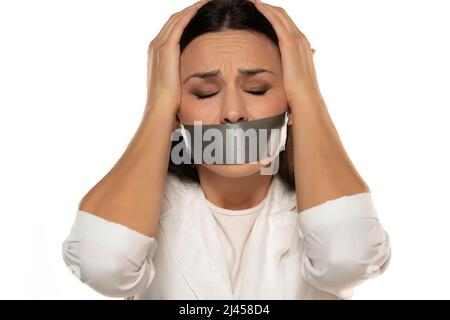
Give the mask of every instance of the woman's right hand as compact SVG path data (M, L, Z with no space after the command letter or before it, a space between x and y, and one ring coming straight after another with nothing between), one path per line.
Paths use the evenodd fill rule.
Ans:
M169 108L168 112L171 112L175 118L180 105L181 97L181 87L179 69L180 51L179 42L182 34L185 28L198 9L209 0L201 0L186 8L176 13L172 14L159 33L150 43L148 50L147 89L147 99L145 112L159 105L164 108Z

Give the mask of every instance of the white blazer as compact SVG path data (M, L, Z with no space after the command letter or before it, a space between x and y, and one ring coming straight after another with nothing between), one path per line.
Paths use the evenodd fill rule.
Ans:
M89 212L78 210L70 233L63 243L62 253L65 263L81 281L105 296L129 299L351 299L354 287L384 272L389 264L391 255L389 236L380 223L370 193L361 193L330 200L306 210L299 214L296 210L296 193L288 189L278 175L274 176L268 192L267 200L254 225L241 267L242 277L237 296L233 295L225 256L215 229L214 219L207 206L203 192L198 184L182 180L169 171L164 194L158 232L155 237L149 237L120 224L106 220Z

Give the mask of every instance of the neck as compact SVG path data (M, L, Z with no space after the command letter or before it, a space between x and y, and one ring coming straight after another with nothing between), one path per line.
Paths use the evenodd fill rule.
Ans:
M251 208L263 201L267 194L273 177L272 175L261 175L259 171L252 175L244 177L225 177L214 172L204 166L200 165L197 168L201 187L204 193L206 199L207 199L218 207L231 210L241 210Z

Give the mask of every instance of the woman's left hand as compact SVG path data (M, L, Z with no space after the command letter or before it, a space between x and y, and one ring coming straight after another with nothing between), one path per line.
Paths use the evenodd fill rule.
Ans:
M307 92L314 91L320 94L320 92L313 61L314 48L312 49L308 40L305 35L301 32L283 8L263 3L257 0L250 0L256 7L269 21L272 25L278 37L282 63L283 80L285 89L286 97L291 107Z

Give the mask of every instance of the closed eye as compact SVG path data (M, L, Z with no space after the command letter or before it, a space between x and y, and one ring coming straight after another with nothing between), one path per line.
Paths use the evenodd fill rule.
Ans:
M261 96L265 95L265 93L269 90L260 90L256 91L245 91L248 93L254 95ZM195 96L199 99L208 99L214 97L218 92L207 95L197 95Z

